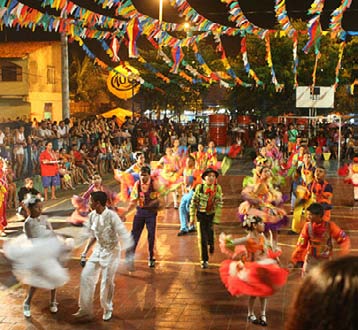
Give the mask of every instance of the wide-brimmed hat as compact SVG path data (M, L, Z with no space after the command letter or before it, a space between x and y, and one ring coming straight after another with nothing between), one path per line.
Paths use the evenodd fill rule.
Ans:
M201 177L202 177L203 181L204 180L206 176L210 173L214 173L216 177L216 179L219 175L218 171L214 170L216 169L211 168L207 168L203 173Z

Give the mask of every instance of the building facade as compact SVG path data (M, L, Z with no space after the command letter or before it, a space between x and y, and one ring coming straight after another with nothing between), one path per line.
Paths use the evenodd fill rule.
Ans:
M61 45L60 41L47 41L43 42L12 42L0 43L0 122L19 119L26 121L31 120L35 118L39 121L46 119L56 120L58 121L62 119L62 80Z

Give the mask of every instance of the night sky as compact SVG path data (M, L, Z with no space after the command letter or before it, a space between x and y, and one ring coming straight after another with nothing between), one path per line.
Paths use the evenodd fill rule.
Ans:
M264 28L273 28L277 23L274 10L274 0L238 0L240 6L247 18L253 23ZM191 6L207 18L215 22L233 26L228 20L228 10L225 4L218 0L188 0ZM306 14L313 0L286 0L286 5L289 17L294 18L300 18L307 22L310 17ZM353 0L350 8L345 12L343 20L343 29L351 31L358 31L358 1ZM132 0L133 3L140 12L158 19L159 0ZM163 0L163 20L170 22L182 22L185 20L179 17L178 12L169 4L169 0ZM324 29L327 29L331 12L341 4L341 0L330 0L325 2L324 10L321 16L321 22ZM89 9L94 10L103 14L113 14L110 10L104 11L100 6L96 6L93 1L87 0L71 0L75 3ZM36 6L40 8L38 4L42 2L38 0L22 0L21 2L30 6ZM47 9L54 14L54 10Z
M274 8L274 0L238 0L239 4L245 15L252 23L264 28L273 28L276 23ZM230 25L228 18L228 11L226 5L219 0L188 0L191 6L197 10L201 14L210 20L224 24ZM309 18L307 11L314 0L286 0L286 7L290 18L301 18L306 22ZM358 1L353 0L351 6L344 15L343 24L344 29L358 31ZM158 14L159 0L132 0L138 10L145 14L158 18ZM331 12L341 5L341 0L330 0L325 2L325 7L322 16L322 22L323 28L327 29ZM171 22L183 21L169 3L169 0L163 0L163 20Z
M273 28L277 24L274 9L274 0L239 0L239 3L246 17L253 23L264 28ZM207 18L215 22L231 26L235 26L227 20L229 15L226 5L219 0L188 0L191 6ZM0 33L0 41L27 40L59 40L59 35L56 33L43 33L39 27L35 33L26 29L16 32L12 29L6 29ZM286 0L287 11L290 18L300 18L305 21L310 20L307 11L314 0ZM350 31L358 31L358 1L353 0L350 9L345 12L343 20L343 29ZM158 18L159 0L132 0L137 9L141 12L154 18ZM163 0L163 20L169 22L184 22L184 19L179 17L178 12L169 4L169 0ZM325 7L320 19L324 30L328 28L330 13L341 4L341 0L330 0L325 2ZM112 16L114 11L104 10L89 0L71 0L75 3L89 9ZM235 55L238 51L236 46L240 43L229 37L223 37L224 46L229 46L227 50L228 55ZM30 6L35 5L39 8L40 0L23 0L22 2ZM57 12L54 10L48 9L53 14ZM85 42L95 44L89 40Z

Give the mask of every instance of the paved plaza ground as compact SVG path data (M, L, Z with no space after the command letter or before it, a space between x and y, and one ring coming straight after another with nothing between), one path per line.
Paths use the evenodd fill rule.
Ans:
M162 209L158 216L158 223L156 245L156 257L157 261L155 269L148 268L147 261L146 231L144 231L138 247L135 272L129 274L123 262L119 268L116 278L116 287L113 318L108 322L103 321L97 290L95 303L96 319L90 323L77 323L71 314L77 311L77 302L79 291L79 279L82 268L79 263L80 248L76 249L68 265L71 277L70 282L58 290L59 312L52 315L49 310L49 291L37 290L31 306L32 315L31 319L25 319L22 313L22 304L27 288L16 281L5 258L0 253L0 330L24 330L41 329L61 330L78 329L89 330L105 329L142 330L159 329L215 329L219 330L240 329L260 329L259 325L253 325L246 322L247 308L247 297L231 297L219 279L219 264L226 258L219 250L217 240L214 255L210 257L208 269L201 269L196 234L177 237L179 226L178 211L173 208ZM332 219L348 232L352 240L352 254L358 255L357 243L358 239L358 208L354 208L352 187L342 184L342 179L333 177L333 171L329 179L334 185L335 207L332 213ZM216 235L223 231L238 236L246 235L237 220L237 207L240 201L242 174L239 161L230 172L231 175L221 178L225 199L221 224L215 226ZM268 320L268 329L283 330L293 296L300 283L300 269L295 269L289 275L287 285L276 294L269 298L267 314ZM72 211L69 193L61 193L59 199L46 204L45 211L49 216L56 231L66 236L77 237L81 229L66 222L66 218ZM287 265L298 236L287 235L287 227L280 231L279 240L283 253L281 260L283 265ZM7 237L3 241L21 233L23 223L12 217ZM126 226L131 229L133 215L127 219ZM114 187L114 181L106 180Z

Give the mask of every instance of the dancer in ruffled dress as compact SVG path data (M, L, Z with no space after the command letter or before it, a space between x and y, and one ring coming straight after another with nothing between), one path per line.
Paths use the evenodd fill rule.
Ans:
M256 179L254 184L250 184L245 187L242 192L242 197L246 200L239 205L239 216L241 220L244 220L246 216L250 215L259 216L265 224L266 231L271 230L273 234L275 242L277 242L277 230L287 223L288 219L285 210L278 206L283 203L282 193L273 187L270 181L271 179L271 170L267 167L258 167L256 170Z
M288 271L280 267L278 258L282 252L276 249L272 239L267 240L263 233L265 229L265 225L260 217L250 215L244 218L243 228L248 231L248 235L242 238L232 239L231 235L226 235L222 233L219 238L221 251L231 257L231 259L223 261L220 268L220 273L221 279L230 293L233 296L245 295L249 296L247 318L249 322L263 326L267 326L266 311L268 297L274 294L276 290L283 286L287 282ZM255 317L254 304L257 297L259 297L261 305L259 318Z
M5 163L3 159L0 157L0 236L6 236L5 232L4 232L7 225L7 221L6 212L7 206L8 186L6 174L4 168Z
M88 220L88 215L90 211L89 204L90 195L92 192L101 191L105 192L107 195L107 207L115 209L115 206L119 200L119 197L117 193L110 191L107 187L103 185L101 175L93 175L92 182L86 192L79 196L78 195L74 195L71 200L72 204L76 209L72 214L69 220L73 225L77 225L81 226L84 222Z
M4 245L5 256L13 263L13 272L17 279L24 284L29 285L28 293L23 305L23 313L25 317L31 317L30 305L34 294L37 288L51 289L50 311L55 314L58 310L56 298L56 288L64 285L69 279L68 273L61 263L66 259L73 247L73 239L63 240L55 234L50 223L45 218L41 216L42 208L42 203L40 199L35 196L29 195L24 204L28 209L29 215L24 224L24 228L25 234L11 240Z
M206 151L207 157L207 167L213 168L216 170L220 169L221 165L218 161L217 154L217 149L216 149L214 141L210 141L208 144L208 147Z
M354 157L352 163L348 164L346 164L340 168L338 170L338 174L345 177L344 182L348 183L353 185L353 192L354 202L358 202L358 157Z
M159 163L159 167L160 169L158 178L161 185L165 185L163 186L169 187L172 192L173 203L175 209L178 209L178 205L177 194L174 187L180 186L182 181L181 176L179 159L173 154L172 148L167 147L165 153L166 154L160 158ZM168 196L167 193L164 197L165 202L167 207L169 207Z
M125 201L129 201L131 192L134 186L135 182L139 180L141 168L146 165L145 156L143 152L137 152L133 155L136 162L132 165L126 170L122 172L119 168L114 170L114 177L120 184L120 200Z
M207 154L204 150L204 146L202 144L198 144L198 151L193 152L190 154L195 160L195 168L199 170L204 171L207 167Z

